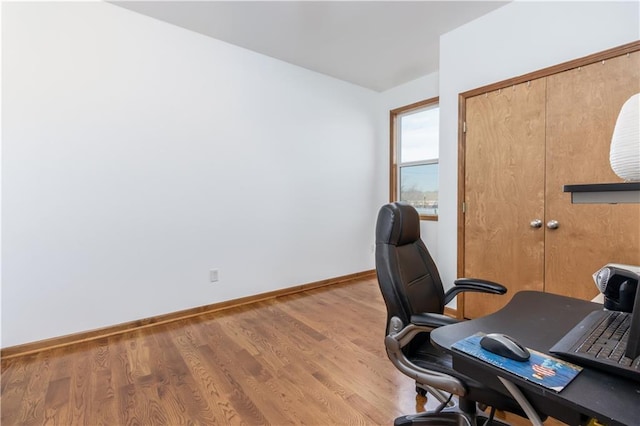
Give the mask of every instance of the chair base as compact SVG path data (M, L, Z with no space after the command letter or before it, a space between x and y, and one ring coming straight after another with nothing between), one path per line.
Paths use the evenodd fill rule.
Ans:
M493 418L491 423L486 423L489 417L481 413L477 414L474 421L469 415L458 411L452 412L443 412L437 413L427 412L410 415L406 415L395 419L394 426L428 425L435 426L511 426L510 424L499 419Z
M443 412L439 413L422 413L411 415L406 415L395 419L394 426L428 425L447 426L474 426L469 418L462 413L456 412Z
M478 404L474 401L463 398L455 398L440 411L430 411L409 415L402 416L395 419L394 426L426 425L441 426L511 426L510 424L494 417L492 418L490 424L488 421L490 417L484 411L478 410Z

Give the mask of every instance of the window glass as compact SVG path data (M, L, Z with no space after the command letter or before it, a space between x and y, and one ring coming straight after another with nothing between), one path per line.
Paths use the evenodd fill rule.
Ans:
M392 160L392 171L391 182L392 200L406 202L416 207L422 219L431 220L437 220L438 208L439 119L439 111L438 98L434 98L391 111L392 150L395 154Z
M439 155L439 147L438 143L439 135L439 109L437 106L428 109L413 113L400 116L400 129L401 139L400 162L402 163L432 159L438 159Z
M407 166L401 167L399 179L400 183L400 194L399 201L407 202L416 208L421 215L438 215L438 163L430 164Z

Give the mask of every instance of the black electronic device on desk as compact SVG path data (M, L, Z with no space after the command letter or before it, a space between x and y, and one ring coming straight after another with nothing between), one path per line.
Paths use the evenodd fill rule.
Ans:
M590 313L553 346L549 351L578 363L592 367L640 382L640 296L637 291L639 275L632 271L618 268L606 267L597 273L596 284L605 297L604 305L607 309Z
M603 267L594 274L594 281L598 289L603 295L604 299L603 303L605 309L609 310L625 312L631 312L633 307L635 297L638 286L638 281L640 273L640 267L631 265L613 264L608 264Z

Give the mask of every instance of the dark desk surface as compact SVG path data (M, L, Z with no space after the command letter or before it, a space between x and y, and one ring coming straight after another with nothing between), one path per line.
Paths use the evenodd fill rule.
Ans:
M511 336L527 347L544 353L587 314L594 310L602 309L603 305L546 293L525 291L515 294L512 300L501 310L488 316L440 328L430 332L433 344L453 354L453 365L455 369L501 392L508 393L496 376L504 377L518 386L537 410L570 424L580 424L592 416L609 425L640 425L640 383L585 367L583 371L560 393L551 391L470 356L449 349L454 342L479 332L500 332Z

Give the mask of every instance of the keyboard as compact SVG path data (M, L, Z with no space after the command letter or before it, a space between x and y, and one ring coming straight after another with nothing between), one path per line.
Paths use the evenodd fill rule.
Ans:
M640 355L634 359L625 356L625 352L631 324L631 314L617 311L597 311L590 314L550 349L550 352L566 357L579 364L587 365L614 374L640 381Z

